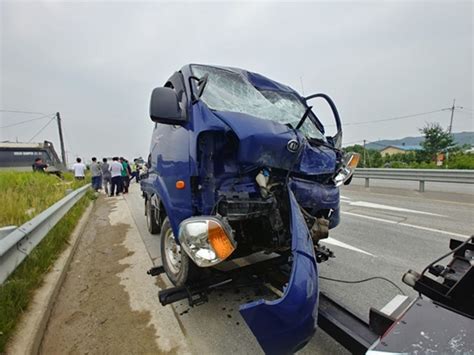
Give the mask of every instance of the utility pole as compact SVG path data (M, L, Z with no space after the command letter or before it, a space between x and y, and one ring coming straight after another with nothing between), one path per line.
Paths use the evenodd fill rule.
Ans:
M451 113L449 129L448 131L450 135L452 134L453 120L454 116L454 112L456 108L464 108L461 106L455 106L455 103L456 99L453 99L453 104L451 108L450 109ZM450 151L446 151L446 168L448 168L449 152Z
M451 108L451 113L449 129L449 134L453 133L452 132L453 122L454 113L455 109L455 101L457 100L453 99L453 104Z
M366 167L366 141L364 138L363 143L363 163L365 169Z
M61 119L59 111L58 113L57 111L56 116L58 127L60 141L61 155L63 167L66 168L67 165L65 151L63 135L61 123Z

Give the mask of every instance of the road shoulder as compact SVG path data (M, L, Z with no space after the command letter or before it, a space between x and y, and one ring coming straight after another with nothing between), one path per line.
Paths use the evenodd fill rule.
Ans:
M90 222L87 226L72 262L51 315L40 350L44 354L61 353L189 353L185 338L172 311L159 305L157 298L158 288L146 273L151 262L123 197L107 198L100 196Z

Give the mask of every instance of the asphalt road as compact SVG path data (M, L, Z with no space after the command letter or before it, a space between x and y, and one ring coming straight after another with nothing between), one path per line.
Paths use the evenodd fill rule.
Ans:
M417 185L377 184L367 190L356 181L353 186L343 187L341 201L342 209L341 224L330 233L330 238L323 243L336 253L336 257L320 265L320 276L346 280L358 280L374 276L383 276L395 282L409 295L416 294L401 282L402 274L409 269L420 271L433 260L448 251L449 238L464 239L474 232L474 192L471 186L438 187L430 189L428 184L426 193L416 192ZM262 353L256 341L238 312L239 304L244 303L246 298L256 298L250 289L237 294L232 291L212 293L207 304L190 309L185 301L172 306L179 323L193 352L215 354L232 352L237 354ZM378 280L357 284L350 284L321 280L320 290L343 304L367 320L370 307L381 308L400 292L386 281ZM153 264L161 265L158 236L151 235L147 232L139 186L135 183L125 198ZM344 349L319 329L314 338L299 354L332 353L345 353ZM164 276L159 282L159 287L164 287L167 280Z

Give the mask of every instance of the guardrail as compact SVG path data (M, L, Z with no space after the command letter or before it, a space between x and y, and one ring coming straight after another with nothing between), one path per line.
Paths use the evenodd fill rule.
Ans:
M424 193L425 187L425 182L459 183L470 184L474 184L474 170L437 169L397 169L375 168L357 168L354 174L354 178L365 178L365 187L369 188L369 179L376 179L399 180L419 181L419 191Z
M65 197L26 223L7 234L0 235L0 286L7 278L41 241L47 234L82 196L83 196L91 184L88 184L70 193Z

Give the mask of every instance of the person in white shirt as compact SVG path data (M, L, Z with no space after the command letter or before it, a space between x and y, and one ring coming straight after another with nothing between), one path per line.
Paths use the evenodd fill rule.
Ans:
M73 166L74 175L77 180L82 180L85 178L85 174L86 168L85 164L81 162L81 158L77 157L76 162Z
M115 193L117 196L122 192L123 188L122 183L122 172L123 168L122 164L118 161L118 157L113 157L113 160L109 168L111 175L111 187L110 196L114 196Z

